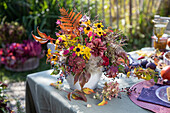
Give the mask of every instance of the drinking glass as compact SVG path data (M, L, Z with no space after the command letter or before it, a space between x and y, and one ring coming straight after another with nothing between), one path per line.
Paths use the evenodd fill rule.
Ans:
M154 25L154 33L156 37L156 39L154 41L154 46L156 50L157 48L160 49L165 49L166 48L166 44L167 42L166 41L168 40L165 40L161 39L162 35L163 35L165 30L167 26L169 21L167 20L159 19L155 19L154 21L153 19Z

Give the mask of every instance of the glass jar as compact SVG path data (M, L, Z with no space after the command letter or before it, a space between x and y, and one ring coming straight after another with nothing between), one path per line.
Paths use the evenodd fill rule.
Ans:
M153 37L153 44L155 49L163 50L166 49L167 41L167 37L163 37L159 38L159 42L157 38L158 37Z

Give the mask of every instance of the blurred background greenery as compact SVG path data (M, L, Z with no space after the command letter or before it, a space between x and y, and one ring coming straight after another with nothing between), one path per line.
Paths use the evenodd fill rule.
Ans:
M4 0L0 2L0 19L1 25L6 22L10 23L17 22L25 29L24 34L20 40L28 39L32 39L31 32L33 31L34 34L37 34L36 29L39 26L40 31L44 32L51 36L51 37L55 38L55 32L57 32L56 26L56 22L60 15L59 11L59 7L64 7L67 9L72 9L73 7L77 9L77 11L82 11L84 14L90 12L91 19L94 20L96 19L96 15L98 15L99 19L102 19L106 27L111 25L114 29L115 28L121 29L125 35L129 37L129 42L128 40L127 45L124 49L127 51L131 51L139 49L143 47L151 47L151 39L153 28L153 24L151 21L154 17L155 14L159 14L161 16L166 16L166 17L170 16L170 0ZM36 69L31 71L25 72L12 72L8 71L2 66L0 66L0 75L4 80L15 81L22 81L26 79L26 75L30 73L46 70L51 68L50 65L45 64L45 57L40 61L40 66ZM18 42L13 38L9 38L8 42ZM0 49L2 46L3 41L0 37ZM42 45L45 50L47 45ZM6 38L11 37L7 36Z

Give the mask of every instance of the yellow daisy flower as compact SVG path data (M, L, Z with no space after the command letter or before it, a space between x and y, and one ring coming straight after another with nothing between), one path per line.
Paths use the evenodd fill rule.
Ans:
M54 55L53 55L50 60L52 62L53 62L54 65L56 65L58 60L59 60L58 56Z
M83 54L83 46L79 44L72 50L75 51L76 55L79 56L82 54Z
M97 23L93 25L96 27L98 28L96 29L102 29L102 27L105 27L101 24L103 23Z
M97 34L98 36L99 34L99 37L103 36L103 32L102 31L98 31Z
M92 24L91 23L89 19L88 21L84 22L84 24L88 25Z
M51 59L51 61L57 61L58 60L58 56L56 56L54 55Z
M67 40L66 35L59 35L60 38L65 41Z
M51 49L49 48L46 55L48 58L51 54Z
M89 59L91 55L90 51L92 50L90 48L85 46L85 48L83 50L83 54L84 54L83 58L86 59L86 58Z
M105 33L101 28L99 31L99 29L95 31L95 34L96 32L99 37L103 36L104 32Z
M90 31L92 31L92 28L89 26L85 27L84 30L85 34L86 34Z
M60 42L58 38L55 43L56 44L60 44L58 43Z
M60 35L60 39L61 37L65 48L70 48L68 47L72 46L77 42L75 38L73 38L72 40L71 35L66 35L68 36L64 35Z

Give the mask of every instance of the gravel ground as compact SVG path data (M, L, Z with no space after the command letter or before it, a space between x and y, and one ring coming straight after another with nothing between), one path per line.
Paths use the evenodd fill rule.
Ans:
M25 113L25 92L26 82L15 82L17 83L12 83L8 84L8 89L6 93L9 97L10 105L13 111L14 109L15 113L18 113L20 110L20 113L23 113L21 112ZM20 102L20 108L18 111L17 106L17 101Z

